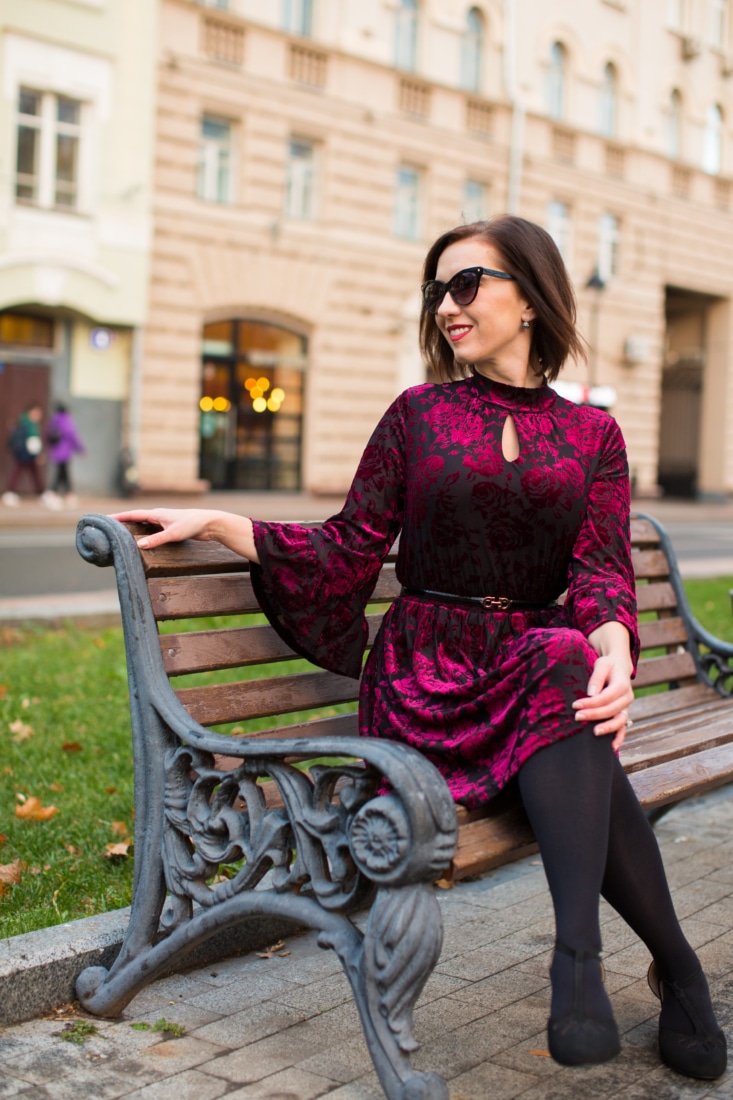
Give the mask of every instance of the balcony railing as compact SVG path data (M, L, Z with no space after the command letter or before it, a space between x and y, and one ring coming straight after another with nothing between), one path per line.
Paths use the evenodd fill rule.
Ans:
M207 14L202 17L201 24L201 36L202 50L206 56L213 60L236 66L241 66L244 59L244 41L245 37L243 28L226 20Z
M681 165L673 164L671 171L671 191L673 196L677 198L686 199L690 197L692 181L692 173L690 169Z
M605 151L605 160L606 174L611 177L620 178L624 177L625 169L626 154L623 147L613 144L607 144Z
M430 86L421 81L407 77L401 77L399 81L399 91L398 95L399 109L405 113L423 119L427 119L430 113L431 93Z
M470 97L466 102L466 127L469 133L485 138L492 138L494 133L495 111L491 104Z
M564 163L573 163L575 158L575 152L576 136L574 131L567 127L555 125L552 129L552 152L554 157L558 160Z
M328 54L317 48L296 43L291 43L289 53L289 75L292 80L311 87L324 88L327 82Z

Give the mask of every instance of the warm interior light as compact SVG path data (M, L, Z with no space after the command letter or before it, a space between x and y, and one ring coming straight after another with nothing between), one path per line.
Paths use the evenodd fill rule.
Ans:
M261 396L256 398L253 402L253 407L254 411L260 413L265 411L267 407L267 401Z
M267 391L270 386L270 381L265 377L261 377L257 379L257 386L263 393Z
M280 402L275 400L272 396L267 401L267 408L272 412L277 412L280 408Z
M249 391L256 385L256 380L253 378L247 378L244 384L246 389Z
M222 397L216 397L213 402L213 406L214 410L221 412L226 411L230 408L230 402L226 398Z
M285 395L284 391L279 387L274 387L271 393L271 398L279 403L283 402Z
M200 407L201 411L206 412L211 411L214 406L214 402L212 398L208 396L203 396L200 401Z
M264 391L258 386L253 386L250 390L250 396L255 399L262 397Z

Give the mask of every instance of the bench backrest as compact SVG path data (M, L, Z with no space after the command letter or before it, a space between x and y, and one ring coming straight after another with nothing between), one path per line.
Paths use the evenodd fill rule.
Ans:
M195 720L206 726L240 723L244 734L272 737L347 735L357 733L354 709L359 685L353 680L300 664L293 667L294 654L263 618L254 595L246 561L215 543L188 542L141 553L154 614L159 624L188 620L185 630L159 634L164 667L181 702ZM637 516L632 519L632 544L641 622L642 655L635 687L684 687L699 678L685 620L686 606L676 570L672 568L658 529L649 518ZM373 597L369 620L371 645L386 607L399 593L394 564L394 554L384 564ZM191 619L226 616L228 621L191 630ZM181 686L178 677L193 675L205 682ZM129 524L136 535L144 528ZM345 704L351 704L351 713L343 713Z

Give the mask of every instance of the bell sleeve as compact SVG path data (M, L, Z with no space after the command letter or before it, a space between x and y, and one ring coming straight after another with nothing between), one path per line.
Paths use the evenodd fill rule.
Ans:
M569 568L567 597L564 606L572 624L587 636L608 620L621 622L629 631L634 672L639 658L639 644L634 571L631 556L630 531L630 487L627 456L623 437L616 421L609 417L588 499L586 514L574 542Z
M365 608L376 583L381 565L401 528L404 507L405 447L403 396L389 408L375 430L362 457L342 511L317 528L297 524L253 521L254 537L260 563L250 566L254 592L270 623L293 650L319 666L350 677L359 678L368 635Z

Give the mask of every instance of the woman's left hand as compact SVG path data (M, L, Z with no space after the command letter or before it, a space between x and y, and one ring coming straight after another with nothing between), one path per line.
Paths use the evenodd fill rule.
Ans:
M613 747L617 752L623 743L630 724L628 709L634 697L631 682L632 665L630 653L628 632L622 624L614 622L604 624L590 635L588 640L599 653L588 683L587 696L573 703L577 720L597 723L594 727L594 733L599 736L613 734Z

